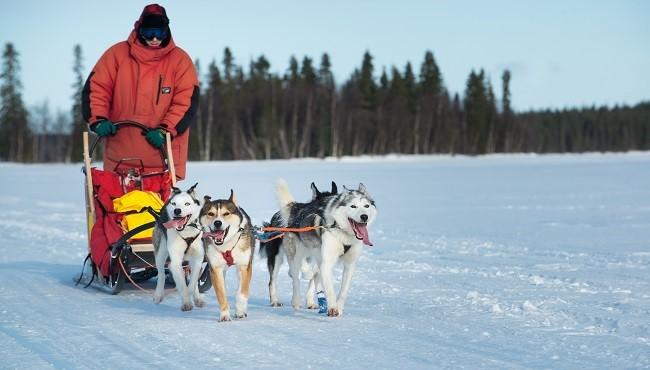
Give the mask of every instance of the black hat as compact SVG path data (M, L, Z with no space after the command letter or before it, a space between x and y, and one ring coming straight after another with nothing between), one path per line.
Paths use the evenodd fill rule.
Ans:
M166 16L158 14L147 14L143 16L140 27L149 28L163 28L168 26L169 22Z
M143 45L147 44L145 40L140 33L140 28L162 28L166 29L167 37L162 42L161 46L166 47L169 43L171 39L171 34L169 28L169 19L166 14L166 10L161 6L157 4L152 4L145 6L140 17L134 26L135 26L138 38Z

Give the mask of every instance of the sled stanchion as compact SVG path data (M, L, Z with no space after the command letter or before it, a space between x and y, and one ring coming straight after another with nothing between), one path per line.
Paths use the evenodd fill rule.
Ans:
M170 172L172 186L176 186L176 179L175 168L172 150L171 143L171 136L169 132L167 132L165 136L166 136L166 147L168 163L169 172Z
M91 167L91 160L89 152L89 135L87 131L83 133L83 156L85 169L86 185L86 198L87 218L88 238L89 242L92 228L94 224L95 218L95 212L93 192L92 174ZM88 248L90 251L90 243Z

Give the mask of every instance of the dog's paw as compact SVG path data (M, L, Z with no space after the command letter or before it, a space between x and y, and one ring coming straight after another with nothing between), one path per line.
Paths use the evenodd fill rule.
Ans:
M195 306L201 308L202 308L206 306L206 301L202 298L196 298L194 301Z
M158 304L163 300L163 296L162 295L158 295L154 294L153 298L153 302L157 304Z
M278 301L274 302L271 302L271 307L282 307L283 305L284 304Z
M231 321L231 318L229 314L221 314L220 317L219 321L222 322L226 322Z
M338 309L336 308L329 308L327 312L327 315L330 317L335 317L340 316L340 313Z
M190 303L183 303L181 306L181 311L191 311L193 308L192 304Z
M292 304L293 309L295 310L299 310L303 307L299 304Z
M247 317L247 313L245 312L237 312L235 316L236 318L241 319L245 318Z
M307 309L314 310L319 308L318 304L313 303L309 303L308 305L307 303Z

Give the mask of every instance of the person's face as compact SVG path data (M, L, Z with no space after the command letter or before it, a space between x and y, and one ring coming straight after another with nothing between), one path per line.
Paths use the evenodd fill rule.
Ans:
M145 41L147 46L152 47L157 47L161 46L162 42L166 37L168 31L164 28L154 27L146 28L144 27L139 29L140 35Z
M155 37L149 40L145 40L147 44L147 46L152 47L157 47L161 45L162 41Z

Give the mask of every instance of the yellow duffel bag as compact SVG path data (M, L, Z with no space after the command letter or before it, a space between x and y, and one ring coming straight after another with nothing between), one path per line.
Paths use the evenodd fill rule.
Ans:
M125 231L132 230L139 226L156 220L147 210L140 212L143 208L149 206L158 213L164 204L158 193L147 191L135 190L113 200L113 206L115 211L120 213L128 213L123 218L122 222L122 226ZM153 232L153 226L152 228L142 231L133 236L131 239L150 238ZM135 213L129 213L127 212L137 212Z

